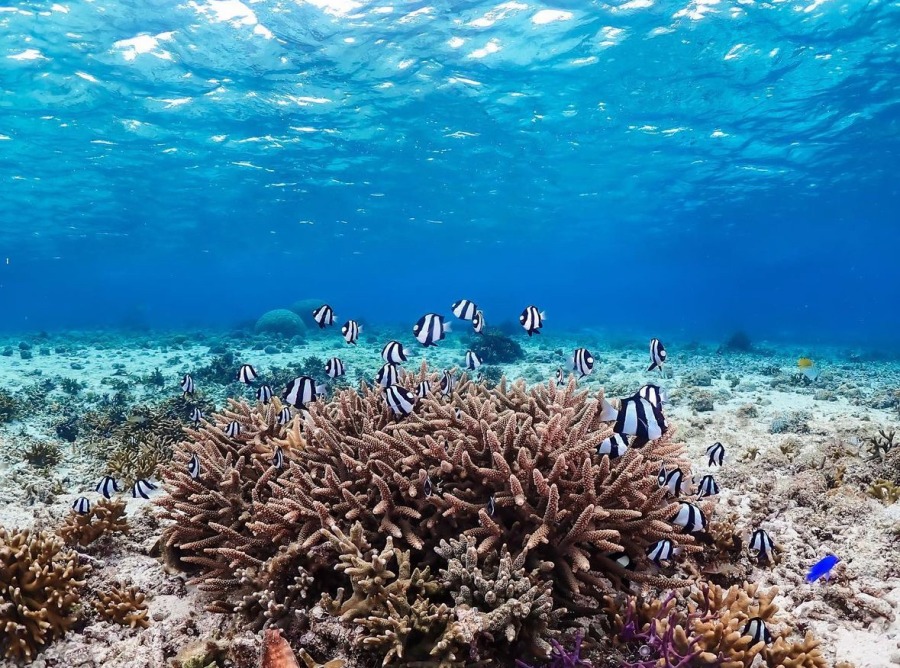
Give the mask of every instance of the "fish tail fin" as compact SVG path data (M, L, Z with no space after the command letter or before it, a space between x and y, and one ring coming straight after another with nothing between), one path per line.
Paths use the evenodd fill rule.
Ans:
M546 320L547 316L545 311L541 311L539 315L540 315L541 320Z
M618 411L603 397L601 404L601 413L599 419L602 421L607 422L614 421L618 415Z
M658 366L656 362L654 362L648 367L647 371L649 372L654 370L654 369L658 368Z
M444 333L450 332L452 331L451 324L453 323L448 322L444 322L442 326L442 329Z

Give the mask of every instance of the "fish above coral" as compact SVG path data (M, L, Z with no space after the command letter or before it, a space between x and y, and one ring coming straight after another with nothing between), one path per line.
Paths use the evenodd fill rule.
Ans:
M432 347L437 346L437 343L445 338L447 333L451 331L451 327L450 323L446 322L443 316L435 313L427 313L420 318L414 325L412 331L417 341L426 347Z
M530 305L525 308L519 317L519 322L525 330L529 337L535 334L539 334L546 318L545 312L539 311L537 307Z
M661 437L667 430L667 423L660 409L641 397L634 396L619 400L621 406L617 409L608 402L604 396L601 401L601 412L600 417L602 421L615 423L613 429L617 433L635 436L643 442L652 441Z
M661 371L663 370L663 366L667 359L667 353L663 345L659 339L653 338L650 342L650 353L651 363L647 370L652 371L657 368Z
M814 382L819 378L820 372L815 362L809 358L803 357L798 359L797 364L801 375L809 381Z

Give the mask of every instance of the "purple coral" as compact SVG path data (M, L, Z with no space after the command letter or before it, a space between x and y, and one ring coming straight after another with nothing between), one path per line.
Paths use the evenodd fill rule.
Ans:
M688 651L684 653L680 652L674 641L674 635L677 624L670 619L668 624L663 625L665 630L660 634L659 622L666 617L672 618L674 611L674 605L670 605L676 597L672 591L661 604L659 613L651 620L646 630L642 631L635 607L628 606L624 626L619 636L626 643L641 643L639 650L640 658L637 662L623 662L623 668L684 668L691 665L694 659L699 656L702 650L695 650L694 645L701 639L697 637L690 639Z
M592 668L592 663L580 657L583 638L583 632L579 630L576 634L574 641L574 646L571 651L567 650L556 640L551 640L552 648L549 662L545 663L540 668ZM516 664L516 668L539 668L517 659Z

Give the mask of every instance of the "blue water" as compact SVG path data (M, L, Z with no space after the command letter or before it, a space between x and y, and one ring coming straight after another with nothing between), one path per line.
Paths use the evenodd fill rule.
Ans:
M446 2L334 0L287 1L61 2L10 2L0 9L0 308L0 328L11 331L144 325L157 328L226 327L305 297L326 298L342 316L411 323L426 310L445 311L461 296L479 301L490 323L513 318L530 302L548 312L547 328L601 327L653 336L723 337L739 328L756 338L884 344L896 341L900 297L898 168L900 164L900 5L896 2L715 2Z

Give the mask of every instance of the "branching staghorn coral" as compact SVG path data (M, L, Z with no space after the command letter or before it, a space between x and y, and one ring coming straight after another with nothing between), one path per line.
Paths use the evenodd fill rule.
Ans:
M685 466L682 447L667 436L614 460L596 455L597 446L613 432L599 417L599 397L577 389L574 380L561 389L552 384L527 389L523 382L486 387L462 378L449 398L438 394L439 377L423 368L416 374L402 373L401 383L412 388L420 380L430 379L436 394L419 401L413 414L399 420L388 410L379 389L341 390L330 401L316 401L286 429L275 424L279 403L266 406L236 402L179 446L175 464L164 471L169 497L160 501L172 523L164 539L193 574L192 582L216 596L210 609L225 612L242 609L263 624L286 624L321 599L344 623L365 629L359 641L389 663L399 661L407 646L428 647L430 659L453 662L463 646L492 635L496 642L544 655L566 609L573 615L598 610L604 594L633 580L666 587L686 584L646 567L646 548L661 539L670 539L687 554L701 550L692 537L670 524L678 509L656 482L660 466ZM353 595L345 601L341 592L360 586L353 569L333 569L334 562L348 557L368 564L393 560L390 572L447 573L447 578L420 575L388 609L358 611ZM453 580L451 561L478 564L479 588ZM608 555L624 551L642 568L627 570ZM285 470L274 469L270 461L276 445L285 451ZM185 464L196 453L202 474L191 480ZM232 419L241 423L241 435L231 439L223 432ZM509 588L509 600L498 595L500 583Z
M132 628L140 627L145 628L149 627L148 612L144 594L140 592L134 587L124 588L116 584L107 592L101 592L93 604L100 617L108 621Z
M83 585L90 566L78 564L78 556L74 551L66 550L61 539L52 534L25 530L9 532L0 527L0 647L5 658L17 661L31 661L42 647L54 639L62 636L75 622L74 610L79 600L78 589Z
M129 529L125 512L126 502L122 499L102 500L92 506L87 513L81 514L71 510L64 523L57 531L66 544L71 546L78 545L86 547L102 536L113 533L128 533Z
M611 601L606 611L616 641L626 648L625 665L635 668L673 668L697 665L709 665L724 668L748 668L759 656L765 665L775 668L779 666L791 666L807 668L824 668L826 664L816 642L809 634L802 643L789 643L782 637L777 637L771 647L762 641L753 644L753 639L743 633L748 621L753 618L761 618L773 636L778 635L770 628L779 609L771 602L777 594L777 587L762 593L755 584L744 583L724 589L715 585L704 584L681 596L673 590L663 599L644 601L630 595L624 603Z

